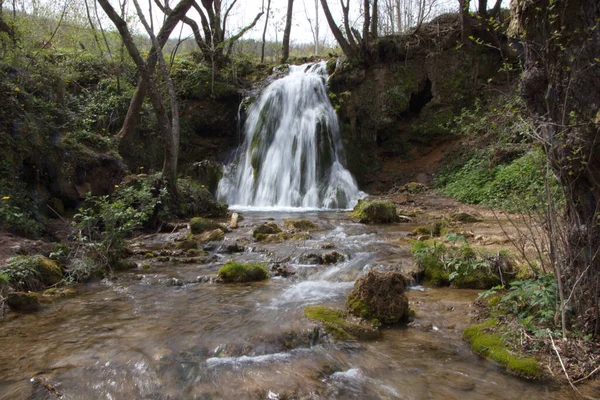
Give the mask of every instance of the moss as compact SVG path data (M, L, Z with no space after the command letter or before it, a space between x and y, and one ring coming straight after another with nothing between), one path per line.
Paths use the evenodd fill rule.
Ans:
M311 221L304 219L284 219L284 227L295 229L302 231L314 231L319 230L319 226Z
M265 280L269 278L269 272L262 264L243 264L229 261L218 270L218 277L224 282L245 282Z
M506 368L508 372L521 377L533 379L541 377L541 370L538 363L535 359L520 356L511 352L505 342L500 335L492 332L494 328L498 325L498 320L493 318L485 321L483 323L467 327L463 333L463 337L470 343L473 350L479 354L496 362Z
M191 218L190 225L190 229L193 234L199 234L208 231L219 229L223 230L224 228L219 224L211 220L199 217Z
M16 290L39 290L45 287L55 285L62 280L62 269L58 263L40 255L29 256L23 255L10 258L5 266L0 266L0 272L9 277L7 279Z
M419 226L414 229L412 233L416 236L421 235L428 235L432 237L437 237L444 233L446 227L446 223L443 221L436 221L424 226Z
M71 287L67 287L63 288L50 288L44 291L44 296L57 297L70 297L75 296L78 292L75 288Z
M192 239L186 239L182 241L181 241L176 244L176 249L188 250L192 250L197 248L198 245L196 241Z
M144 257L147 258L151 258L155 257L155 254L152 252L148 252L144 254Z
M186 255L191 257L198 256L203 256L207 254L205 251L199 250L196 248L191 248L186 251Z
M281 233L281 229L273 222L268 222L260 225L254 229L253 234L253 238L258 241L262 241L269 235Z
M396 222L400 219L397 214L395 204L389 201L371 200L373 201L365 200L360 200L351 213L350 217L357 220L362 223L385 223Z
M15 311L24 312L33 312L38 310L40 306L39 299L37 293L31 292L14 292L8 294L6 301L9 307Z
M347 299L347 306L351 313L364 319L370 321L376 319L371 309L368 304L364 301L357 297L352 296L352 292Z
M373 326L363 325L352 322L348 320L348 315L345 311L318 305L316 306L309 306L305 308L304 313L306 317L322 324L327 332L333 336L337 340L360 339L371 339L379 336L379 331Z

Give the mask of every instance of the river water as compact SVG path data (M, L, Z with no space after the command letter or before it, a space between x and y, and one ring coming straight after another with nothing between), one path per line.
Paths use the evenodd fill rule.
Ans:
M503 373L497 366L474 355L461 338L462 329L470 322L471 303L477 295L475 291L414 287L408 291L409 302L416 312L415 321L409 326L385 328L379 340L334 343L318 337L315 325L303 317L303 308L313 303L341 307L357 276L371 268L405 268L410 265L410 247L403 239L413 227L408 224L366 226L349 222L346 213L306 213L301 216L319 223L322 228L307 240L261 245L251 241L252 226L271 219L280 224L287 215L280 213L246 213L239 229L226 234L224 241L215 247L203 261L190 263L163 262L138 256L138 264L148 263L149 267L119 273L107 280L90 282L82 287L80 295L44 305L42 311L27 315L9 314L0 324L0 399L50 399L60 395L65 399L495 399L569 399L569 392L548 384L526 382ZM266 282L246 284L196 283L197 276L214 274L227 258L242 261L268 261L289 259L298 274L287 278L275 277ZM346 255L346 260L332 266L307 265L304 254L332 251L321 249L324 243ZM137 239L138 253L158 248L182 233L150 235ZM221 245L247 239L246 252L224 255Z

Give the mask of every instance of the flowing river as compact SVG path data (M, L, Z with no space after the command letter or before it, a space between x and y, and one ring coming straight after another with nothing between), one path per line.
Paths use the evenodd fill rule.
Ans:
M201 262L186 263L144 258L144 252L156 251L186 232L142 236L136 240L138 269L116 274L112 279L86 283L78 296L49 303L38 314L8 314L0 326L0 399L51 399L60 395L65 399L514 399L570 399L568 391L543 383L531 383L506 375L495 364L478 358L461 339L461 331L470 321L471 305L477 294L471 290L411 288L407 294L417 317L411 325L385 328L379 340L335 343L323 339L302 313L305 306L315 304L341 307L357 276L370 268L405 269L410 263L409 245L401 239L414 227L409 224L377 225L367 226L350 222L345 213L323 212L301 214L322 227L307 240L262 245L250 240L253 227L270 219L281 226L285 213L247 213L239 228L227 234ZM214 274L226 259L267 262L287 259L297 274L252 284L226 284L196 281L198 276ZM324 243L345 255L347 260L328 266L307 264L307 254L333 251L322 248ZM244 253L224 253L227 244L246 243Z

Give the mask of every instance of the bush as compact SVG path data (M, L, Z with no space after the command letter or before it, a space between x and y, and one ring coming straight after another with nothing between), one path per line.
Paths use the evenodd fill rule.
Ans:
M0 267L0 274L4 277L1 279L18 291L37 291L49 286L55 285L62 280L62 270L59 264L55 261L39 255L31 256L20 255L8 259L5 266Z

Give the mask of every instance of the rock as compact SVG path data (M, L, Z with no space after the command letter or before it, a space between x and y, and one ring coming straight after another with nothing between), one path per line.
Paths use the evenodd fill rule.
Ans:
M238 222L239 214L235 212L233 212L231 217L230 224L230 228L232 229L236 229L238 226Z
M446 225L443 221L436 221L424 226L418 226L412 231L412 235L415 236L427 235L431 237L436 237L440 236L443 232Z
M277 263L273 263L270 268L270 269L274 276L287 277L292 276L296 274L296 269L293 267L287 264Z
M184 240L177 243L175 247L176 249L185 250L197 249L198 245L197 241L193 239L184 239Z
M269 235L277 234L282 232L280 228L273 222L267 222L260 225L253 230L253 238L258 241L262 241Z
M335 244L330 242L324 242L326 243L322 243L320 246L321 249L333 249L335 248Z
M175 277L171 278L170 278L167 283L168 286L174 286L179 287L184 285L184 282L177 278L173 278Z
M116 262L114 266L113 266L115 270L123 271L126 270L136 269L138 266L136 262L129 260L120 260Z
M37 294L33 292L13 292L8 294L6 301L9 307L14 310L20 312L33 312L39 310L40 304L39 299Z
M464 223L470 223L481 222L484 220L480 218L471 214L465 213L456 213L451 216L452 220Z
M211 231L216 229L220 229L224 231L225 228L219 224L211 220L199 217L191 218L190 225L190 229L193 234L200 234L207 231Z
M58 218L64 216L65 211L63 203L60 199L54 197L50 199L49 199L47 203L47 205L51 210L49 214L51 218Z
M389 201L373 200L359 200L358 204L355 207L350 215L350 217L357 220L361 223L385 223L398 222L399 218L397 214L395 204Z
M219 241L223 239L224 238L224 234L223 230L219 229L214 230L202 233L199 238L200 238L200 242L208 242Z
M316 224L311 221L304 219L290 219L284 219L284 227L295 230L300 231L315 231L321 228Z
M417 194L423 193L428 190L428 188L425 184L417 182L410 182L398 188L398 192L402 193Z
M216 193L216 190L223 173L223 168L220 164L207 160L202 160L202 161L191 164L186 171L186 174L202 185L203 188L206 187L210 193Z
M218 276L221 282L245 282L265 280L269 278L269 272L262 264L242 264L231 261L229 261L221 267L218 272Z
M306 317L323 325L326 331L338 340L357 339L373 339L380 336L379 330L374 326L362 320L354 319L345 311L323 306L315 305L317 306L309 306L305 308L304 313Z
M393 324L407 318L409 313L408 300L404 293L405 287L405 279L399 272L384 272L371 271L357 279L352 290L348 296L346 304L351 314L370 321L375 320L385 324Z
M328 265L330 264L334 264L345 260L345 255L336 251L331 251L333 252L326 253L322 255L321 254L321 258L322 264Z
M220 251L224 253L240 253L245 251L245 246L240 243L236 241L237 242L233 243L222 246Z

